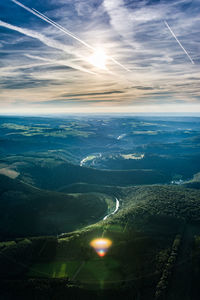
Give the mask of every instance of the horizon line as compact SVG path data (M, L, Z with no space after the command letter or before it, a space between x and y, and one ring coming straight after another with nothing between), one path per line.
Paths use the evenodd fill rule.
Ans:
M49 117L53 117L53 116L57 117L74 116L78 115L79 116L83 115L84 116L89 116L93 115L94 117L97 116L105 116L103 115L110 116L116 115L119 116L157 116L168 117L172 116L177 117L175 116L184 117L200 117L200 112L150 112L122 112L124 113L116 112L95 112L97 113L91 112L68 112L64 113L46 113L48 114L42 113L26 113L22 114L18 113L5 113L1 114L0 112L0 117Z

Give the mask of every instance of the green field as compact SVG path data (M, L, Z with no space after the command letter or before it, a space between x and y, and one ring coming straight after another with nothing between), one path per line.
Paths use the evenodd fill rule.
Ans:
M88 131L84 131L81 126L74 126L77 124L66 125L62 125L54 128L37 126L26 126L13 123L5 123L0 126L0 128L12 130L12 132L7 134L8 135L21 135L27 137L35 136L40 135L46 137L53 137L64 138L68 136L80 136L86 138L93 134L92 133ZM85 127L84 125L83 128Z
M119 262L109 258L98 258L87 261L53 261L49 263L37 263L32 266L28 271L27 276L33 278L67 278L78 281L85 284L96 284L98 285L103 283L106 284L114 283L118 281L122 280L122 274L120 274L120 266Z
M120 262L113 259L105 257L106 258L102 258L94 260L88 261L84 264L79 273L76 277L76 281L77 280L86 284L100 284L104 283L105 284L116 283L116 281L118 281L122 280L123 276L120 272Z
M67 277L71 278L78 268L81 262L75 261L53 261L49 263L37 263L32 266L28 272L27 276L30 277L50 278L67 278Z

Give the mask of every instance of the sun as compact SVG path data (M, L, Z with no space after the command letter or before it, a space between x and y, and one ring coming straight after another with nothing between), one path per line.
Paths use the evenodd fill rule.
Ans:
M88 61L94 66L100 69L106 70L107 69L106 65L107 59L107 57L104 50L102 49L99 49L95 50L93 54L89 57Z

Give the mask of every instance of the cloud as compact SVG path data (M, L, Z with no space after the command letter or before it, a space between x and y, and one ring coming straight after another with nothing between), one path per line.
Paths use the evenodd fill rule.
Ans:
M183 2L177 1L173 1L172 3L166 2L154 2L146 1L144 5L143 0L139 6L135 5L135 1L132 6L130 5L125 5L125 0L104 0L104 6L110 18L110 22L113 27L123 38L127 42L136 50L139 50L148 55L148 52L151 56L155 53L158 58L166 56L170 57L176 55L178 48L173 45L169 48L167 56L166 53L166 45L169 39L163 20L170 19L175 25L178 35L179 32L187 34L187 30L192 27L196 26L197 21L192 14L189 16L177 5ZM192 40L190 37L190 44Z
M153 90L156 88L145 86L133 86L132 88L140 90Z
M8 29L16 31L27 36L38 40L47 46L58 50L66 52L66 53L75 55L82 59L83 59L83 57L75 52L75 51L70 50L69 47L67 47L59 42L54 40L47 37L42 34L32 30L26 29L16 26L9 24L0 20L0 26L4 27ZM79 66L75 64L70 64L69 67L71 67L80 71L87 72L93 74L95 74L83 67Z
M74 94L63 94L62 97L76 97L91 96L107 95L123 94L124 92L125 91L121 91L115 90L117 91L111 91L95 92L90 93Z
M26 29L16 26L10 24L0 20L0 26L4 27L8 29L16 31L27 36L38 40L49 47L51 47L62 51L66 51L66 52L71 54L71 51L63 45L58 42L55 41L51 39L46 37L42 34L32 30L28 29Z
M83 2L77 2L75 5L76 10L79 16L87 16L87 15L92 13L93 11L93 7L90 5L92 4L85 1L81 1Z
M82 101L80 98L75 98L71 99L59 99L48 101L37 101L32 103L32 105L47 105L54 106L67 107L68 105L75 106L78 104L80 106L84 106L100 103L109 104L107 103L112 104L113 100L111 99L104 100L106 99L98 100L100 99L87 100Z
M198 83L200 77L199 64L200 60L199 51L200 36L199 31L199 17L200 9L198 1L175 0L170 2L165 0L161 1L99 0L53 0L40 2L29 0L29 5L71 32L91 47L90 49L51 25L24 10L10 1L1 2L0 17L1 35L0 58L0 81L1 89L0 102L11 106L20 99L28 104L40 102L47 106L55 102L65 105L90 106L116 105L127 107L151 104L176 103L181 100L189 104L198 101L200 94ZM114 59L106 61L109 72L98 71L94 66L88 64L88 59L94 48L102 48L108 56ZM195 65L191 64L164 24L164 19L168 22L183 46L195 61ZM115 60L132 72L128 72L114 62Z
M56 82L55 81L45 80L37 80L32 78L32 79L28 77L22 77L24 78L19 78L13 82L13 81L9 79L11 78L7 78L3 80L0 80L0 84L1 88L6 89L12 89L16 90L19 89L23 89L37 88L41 87L48 86L51 84L56 84Z

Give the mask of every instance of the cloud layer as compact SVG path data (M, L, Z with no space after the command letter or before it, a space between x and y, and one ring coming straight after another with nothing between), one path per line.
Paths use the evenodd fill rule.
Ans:
M58 111L78 111L82 108L88 112L117 110L138 111L141 106L141 111L157 109L163 110L167 107L178 110L187 109L189 105L200 112L199 67L200 22L199 18L200 8L200 1L180 0L170 1L86 0L67 1L61 0L27 1L23 0L23 4L35 9L61 26L64 30L49 23L28 11L10 0L0 4L0 107L2 112L17 112L17 107L24 108L24 112L42 109L50 111L56 107ZM103 70L90 64L90 58L96 49L103 49L107 57L107 68ZM166 22L191 58L191 62L166 25Z

